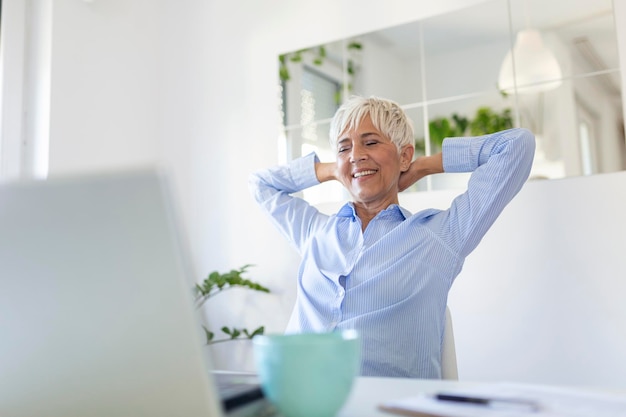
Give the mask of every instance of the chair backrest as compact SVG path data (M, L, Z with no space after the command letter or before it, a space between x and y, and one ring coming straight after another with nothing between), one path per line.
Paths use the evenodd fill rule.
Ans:
M446 307L446 311L444 335L441 364L442 364L442 379L453 380L458 380L458 373L454 338L451 313L448 307Z

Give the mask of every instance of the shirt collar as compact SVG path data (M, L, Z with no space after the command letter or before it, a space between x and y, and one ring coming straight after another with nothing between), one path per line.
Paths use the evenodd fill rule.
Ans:
M392 204L384 210L375 217L401 217L404 221L411 216L411 212L404 208L396 204ZM357 217L355 208L353 202L349 202L344 204L337 213L337 217L343 217L355 219Z
M356 218L356 212L354 206L352 202L348 202L341 207L337 214L338 217Z

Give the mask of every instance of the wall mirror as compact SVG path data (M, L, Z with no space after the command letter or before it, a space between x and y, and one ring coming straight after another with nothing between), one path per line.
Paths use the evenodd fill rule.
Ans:
M281 94L280 115L282 126L279 151L284 160L290 160L315 150L323 160L333 160L334 154L327 143L330 118L343 99L351 94L374 95L393 99L403 106L414 123L417 154L436 153L444 136L482 134L512 126L528 127L537 136L537 150L531 179L550 179L626 170L626 159L620 73L612 0L572 0L566 4L558 0L490 0L464 9L430 18L284 54L279 57ZM414 185L413 192L464 187L468 177L465 173L430 176ZM305 192L305 197L313 202L335 201L345 198L339 184L324 184Z

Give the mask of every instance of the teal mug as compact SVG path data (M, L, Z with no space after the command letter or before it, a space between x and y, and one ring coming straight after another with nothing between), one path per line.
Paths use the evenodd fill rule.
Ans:
M339 332L261 335L253 337L253 348L257 372L265 395L284 417L334 417L345 403L351 390L355 377L359 374L361 346L358 333L353 329Z

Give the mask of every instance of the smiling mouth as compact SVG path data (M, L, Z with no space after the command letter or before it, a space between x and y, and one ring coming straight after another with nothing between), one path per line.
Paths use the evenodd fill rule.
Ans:
M374 170L365 170L367 171L363 171L357 172L353 174L353 178L359 178L361 177L375 174L378 171Z

